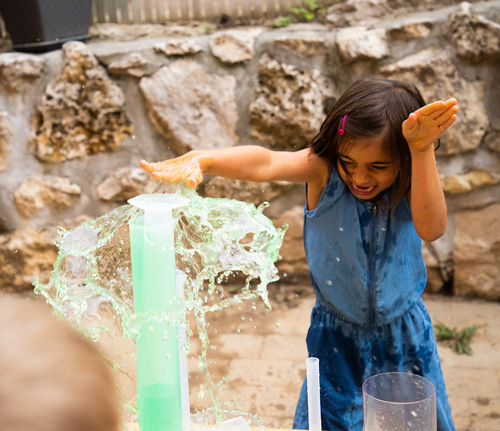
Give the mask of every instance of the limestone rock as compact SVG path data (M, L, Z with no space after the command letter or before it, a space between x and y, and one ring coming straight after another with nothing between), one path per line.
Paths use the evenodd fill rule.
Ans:
M25 181L19 187L14 193L14 197L17 208L23 216L31 217L43 208L47 206L58 210L67 208L75 204L79 198L81 193L81 188L77 185L72 183L66 178L54 176L47 176L45 177L35 177Z
M159 43L154 46L154 51L165 54L167 56L179 56L196 54L202 50L201 46L193 40L187 39L171 39L167 41Z
M460 6L451 16L443 31L450 40L454 46L458 56L469 60L472 62L477 62L489 58L496 58L500 57L500 24L486 19L476 14L473 9L471 3L463 2Z
M179 155L194 149L206 149L230 147L237 143L238 139L235 131L238 115L234 92L236 82L233 76L221 76L208 73L199 65L193 61L182 59L164 67L150 77L141 78L140 89L144 96L150 119L162 135L167 139L168 143Z
M25 291L33 289L32 283L35 278L39 276L41 282L48 282L50 278L50 273L57 257L57 248L54 241L57 237L56 229L50 229L39 232L31 229L21 229L8 234L4 234L0 235L0 269L0 284L5 291Z
M305 71L299 70L292 65L280 63L264 54L260 60L259 73L259 85L255 91L252 102L249 109L252 123L252 136L271 147L278 149L301 149L307 146L319 129L325 115L324 111L327 98L333 96L333 85L316 69Z
M251 202L257 206L264 202L268 202L280 195L283 192L291 188L293 185L292 183L276 181L259 183L228 179L217 177L213 177L203 186L203 194L208 197L217 198L224 198L235 199L247 202Z
M331 6L327 8L325 16L327 21L335 25L337 28L342 27L361 25L365 26L371 24L387 15L392 11L386 0L347 0Z
M7 157L9 141L11 136L12 132L10 124L7 119L7 113L3 111L0 111L0 172L4 172L7 167Z
M207 27L205 23L196 22L188 22L178 26L176 23L160 24L126 24L104 23L93 24L90 29L90 33L93 39L98 39L117 40L121 41L128 40L136 40L141 38L164 37L183 37L200 36L206 33Z
M63 47L64 63L60 75L47 86L46 92L38 106L39 112L34 121L34 130L32 141L35 155L41 160L49 162L59 162L82 157L89 154L119 150L122 139L132 134L132 127L124 112L125 98L119 87L114 85L87 45L81 42L67 42Z
M253 28L249 29L229 30L217 33L210 37L209 44L212 54L225 64L234 64L247 61L253 58L255 54L254 47L256 38L261 34L262 29L258 28Z
M423 257L426 265L427 273L427 283L425 289L427 293L438 293L442 289L444 282L441 273L438 260L436 258L429 250L427 247L423 246L422 253L423 251Z
M345 64L350 64L359 60L380 60L390 55L390 49L387 40L386 30L381 28L370 29L366 27L358 26L340 30L336 36L336 43L341 57Z
M489 132L488 132L486 136L485 137L485 142L486 146L492 150L500 153L500 130L493 130Z
M488 116L483 102L484 94L484 88L482 83L478 81L474 82L467 81L461 77L449 54L440 48L432 47L408 56L392 64L385 66L380 69L381 74L391 79L407 80L416 84L427 103L437 100L445 100L451 97L460 97L460 105L459 120L448 130L444 134L441 139L441 147L439 151L445 154L455 154L476 149L480 144L484 136L489 123Z
M122 58L111 62L108 66L108 72L113 75L126 75L136 77L143 77L146 73L146 68L147 62L144 58L140 53L132 53Z
M474 296L496 300L500 300L500 204L494 204L479 210L461 211L455 215L455 247L454 252L455 274L455 293L462 296Z
M41 77L44 65L44 60L39 56L21 53L2 53L0 56L0 83L7 91L14 92L21 92L39 78Z
M300 282L310 282L309 271L304 250L302 233L303 229L303 217L304 211L303 206L298 205L283 213L279 219L272 221L277 226L281 226L288 223L288 228L284 238L283 244L280 250L280 255L281 259L276 263L279 270L282 281L286 283L289 282L293 283Z
M454 194L465 193L478 188L490 185L494 185L499 183L500 179L493 177L489 172L476 170L473 170L465 174L457 174L442 178L441 182L444 192Z
M309 57L326 55L327 49L326 42L324 38L311 35L300 37L297 36L279 37L275 39L275 45L286 48L294 51L301 55Z
M140 168L133 168L127 167L118 170L105 178L97 187L97 194L100 199L107 201L124 202L133 197L145 193L146 186L150 179L150 176L147 172Z
M391 39L399 41L407 41L415 39L424 38L428 36L432 30L433 24L432 22L425 20L408 20L399 23L395 26L389 29L388 32Z

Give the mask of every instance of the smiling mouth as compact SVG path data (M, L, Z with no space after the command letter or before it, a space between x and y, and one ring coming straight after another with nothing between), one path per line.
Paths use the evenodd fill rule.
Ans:
M364 187L358 186L353 183L350 183L351 187L356 193L361 194L370 194L375 190L377 186L372 186Z

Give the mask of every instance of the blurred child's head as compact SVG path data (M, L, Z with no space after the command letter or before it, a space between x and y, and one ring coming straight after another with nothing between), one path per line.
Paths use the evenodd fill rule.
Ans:
M120 403L110 367L93 344L87 340L66 322L54 318L47 305L37 301L3 296L0 300L0 431L117 431L121 428Z
M395 175L395 188L391 197L391 206L395 207L399 200L409 192L411 178L411 157L408 145L402 134L402 124L410 114L426 104L417 88L411 83L398 81L394 81L373 77L362 77L354 82L339 98L333 107L322 125L319 133L313 138L311 146L314 153L329 160L333 164L348 173L349 169L343 162L341 155L345 153L361 139L380 138L383 143L383 150L392 163Z

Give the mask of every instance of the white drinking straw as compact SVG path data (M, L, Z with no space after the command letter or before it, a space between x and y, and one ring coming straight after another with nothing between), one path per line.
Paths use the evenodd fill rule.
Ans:
M307 378L308 411L309 427L309 431L321 431L321 414L320 397L319 374L319 359L314 357L310 357L306 360Z

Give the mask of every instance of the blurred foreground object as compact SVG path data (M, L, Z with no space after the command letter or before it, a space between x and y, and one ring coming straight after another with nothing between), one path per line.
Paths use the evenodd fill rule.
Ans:
M59 320L52 315L48 306L40 302L18 298L0 297L0 396L0 430L5 431L118 431L121 425L120 410L120 402L111 369L94 345L67 323Z

